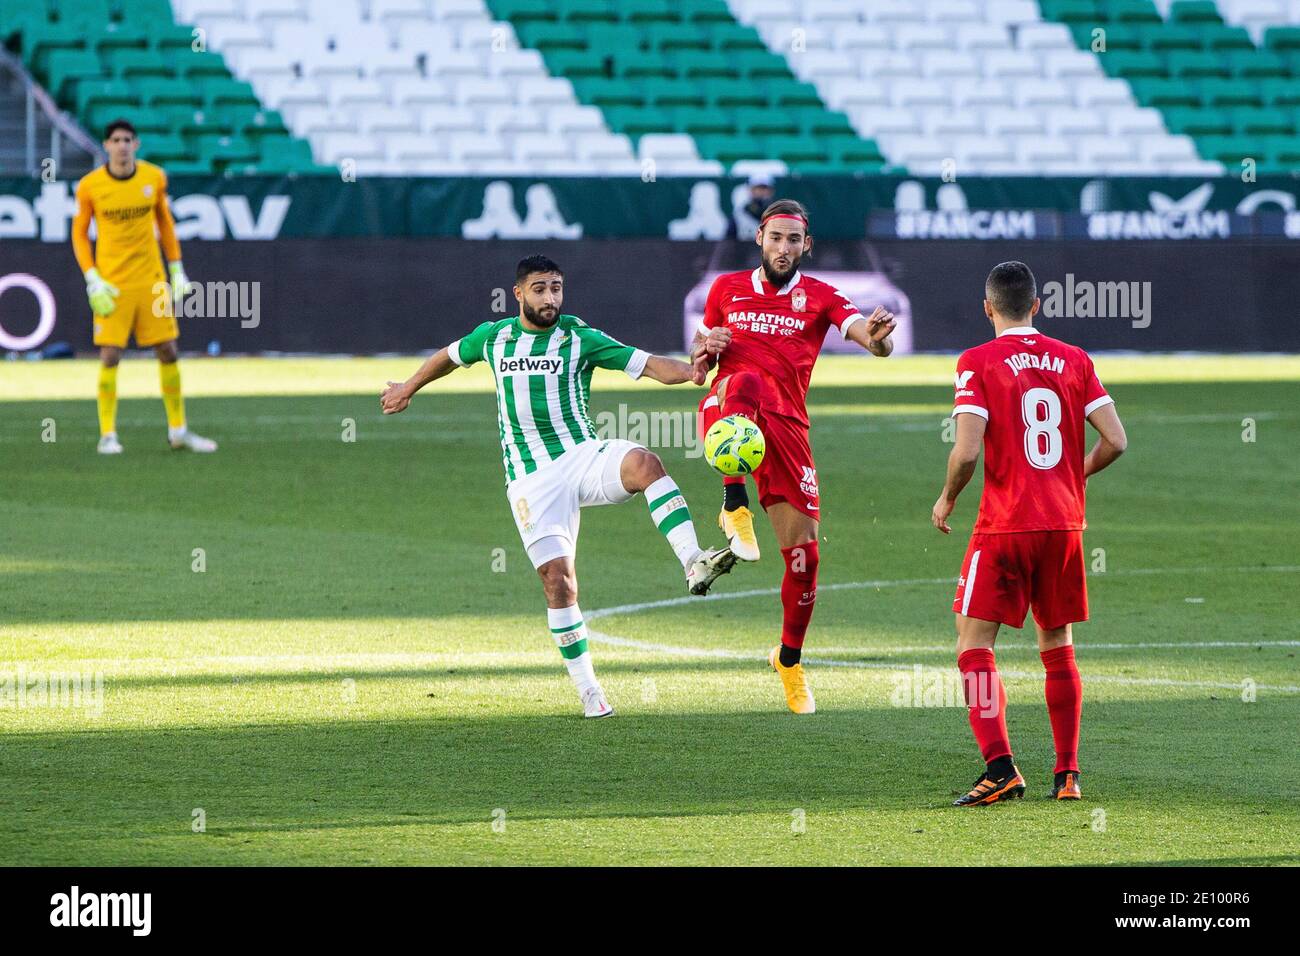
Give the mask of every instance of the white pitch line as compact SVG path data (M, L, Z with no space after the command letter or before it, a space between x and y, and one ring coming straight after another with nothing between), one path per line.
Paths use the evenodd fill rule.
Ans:
M766 655L640 641L607 634L588 628L589 638L594 642L681 656L717 658L748 661L766 661ZM593 610L584 614L587 621L620 614L632 614L645 610L711 601L780 594L779 587L712 594L705 598L687 596ZM1162 678L1133 678L1109 675L1089 675L1086 682L1138 686L1162 686L1192 688L1241 689L1241 682L1205 681L1186 681ZM1197 567L1119 570L1094 577L1170 574L1221 573L1300 572L1300 566L1246 567L1227 568ZM844 582L821 586L818 590L839 590L955 583L955 577ZM867 661L849 661L809 657L808 662L819 666L898 671L910 671L920 665ZM1127 644L1097 645L1109 649L1156 647L1244 647L1265 646L1265 642L1201 642L1191 643L1161 642ZM1300 685L1256 685L1256 689L1300 694ZM1041 679L1041 673L1020 671L999 670L1004 676L1014 679ZM1300 646L1300 641L1267 642L1267 646ZM950 650L947 646L934 650Z
M702 605L708 602L780 594L780 587L713 593L705 597L685 596L617 606L586 612L585 617L588 621L612 615L634 613L644 610L690 604ZM1092 580L1101 580L1109 577L1172 574L1233 573L1257 573L1264 572L1293 573L1300 572L1300 565L1289 566L1193 567L1150 569L1124 569L1087 576ZM826 591L942 584L956 584L956 577L924 578L843 582L819 585L818 591Z

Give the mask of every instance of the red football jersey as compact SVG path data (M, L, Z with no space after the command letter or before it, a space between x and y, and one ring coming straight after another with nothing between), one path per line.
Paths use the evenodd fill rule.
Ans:
M813 367L831 325L844 332L852 322L864 318L846 295L827 283L796 272L786 285L779 290L768 282L761 267L752 270L724 274L715 279L708 295L700 331L707 336L709 329L725 324L732 332L732 340L719 358L718 377L745 370L760 374L768 388L763 403L764 411L790 416L807 425L806 395Z
M1086 454L1084 424L1092 410L1112 402L1097 377L1092 360L1085 350L1052 338L1030 328L1010 328L991 341L964 352L957 362L955 414L976 414L988 420L984 440L984 488L974 533L1068 530L1083 530L1086 525L1083 463Z

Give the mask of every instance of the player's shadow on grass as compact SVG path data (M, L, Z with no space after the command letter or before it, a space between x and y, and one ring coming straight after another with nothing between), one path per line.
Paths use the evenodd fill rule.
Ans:
M769 815L869 812L903 813L918 830L953 825L1005 833L1009 818L1023 820L1036 841L1088 838L1093 808L1104 807L1109 817L1107 852L1134 863L1155 855L1147 843L1130 859L1123 856L1142 832L1217 815L1242 829L1219 837L1225 862L1274 862L1296 825L1294 809L1279 799L1292 773L1286 740L1257 733L1260 722L1285 723L1287 702L1260 701L1249 716L1219 700L1090 702L1086 801L1063 807L1045 799L1052 761L1046 715L1041 706L1012 708L1009 722L1030 791L1025 802L959 815L947 805L979 770L962 708L894 708L884 698L856 708L828 707L812 718L797 718L778 709L716 712L683 711L668 694L656 705L630 701L613 720L583 721L556 689L553 713L485 717L468 701L468 716L420 716L416 700L409 720L359 720L321 704L320 721L117 730L107 721L97 730L9 734L2 741L7 793L0 797L0 836L11 862L150 862L149 850L131 851L132 842L182 832L195 861L221 862L222 844L188 836L191 808L207 807L209 836L453 825L487 825L493 808L504 807L515 821ZM1236 759L1234 775L1204 775L1198 768ZM122 860L85 858L86 846L113 847ZM1195 846L1191 853L1215 863L1210 846ZM1257 728L1252 746L1243 752L1241 740L1250 727ZM1069 862L1066 845L1051 845L1058 862ZM1275 852L1260 852L1266 826ZM280 843L285 862L293 862L292 846ZM1179 735L1177 727L1196 727L1196 734Z

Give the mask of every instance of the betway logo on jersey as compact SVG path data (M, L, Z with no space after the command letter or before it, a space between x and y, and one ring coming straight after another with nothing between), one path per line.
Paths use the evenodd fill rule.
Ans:
M778 334L788 336L805 329L806 320L795 317L763 312L754 312L739 311L730 313L727 317L728 324L747 331L765 334Z
M1059 374L1063 373L1065 369L1065 362L1063 358L1053 357L1048 352L1041 355L1033 353L1021 352L1008 357L1003 360L1013 371L1017 377L1023 369L1031 368L1049 371Z
M559 375L563 365L563 359L558 356L517 356L499 358L497 365L497 374L504 376L529 375L541 374L546 375Z

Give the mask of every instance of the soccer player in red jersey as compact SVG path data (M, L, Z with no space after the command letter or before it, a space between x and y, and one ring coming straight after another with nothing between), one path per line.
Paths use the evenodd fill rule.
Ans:
M762 251L760 268L721 275L712 284L692 352L699 381L715 361L719 369L700 409L701 435L722 416L741 415L757 423L766 438L766 456L754 475L761 503L771 521L786 565L782 586L783 622L780 645L768 657L780 677L791 711L812 714L815 703L799 658L815 603L818 566L819 487L810 443L806 396L812 369L830 327L882 358L891 354L894 315L879 307L866 319L846 296L829 284L799 273L800 260L813 249L807 213L802 204L789 199L773 202L764 212L755 238ZM760 557L743 476L724 479L724 506L719 522L737 559L755 561Z
M1030 324L1040 305L1035 278L1026 264L1012 261L997 265L986 279L984 309L996 333L993 340L964 352L958 360L955 381L956 443L948 459L946 483L932 510L931 523L945 535L958 496L971 478L983 444L985 455L983 495L954 598L958 659L971 726L988 769L954 806L975 806L1023 796L1025 782L1014 763L1005 721L1006 694L997 672L993 648L1001 623L1020 629L1031 606L1046 677L1045 693L1056 753L1053 798L1080 799L1078 745L1082 686L1074 658L1071 625L1088 619L1082 532L1085 527L1085 486L1088 478L1110 465L1125 451L1127 439L1113 402L1101 384L1086 351L1042 334ZM1084 420L1100 434L1098 443L1085 455Z

